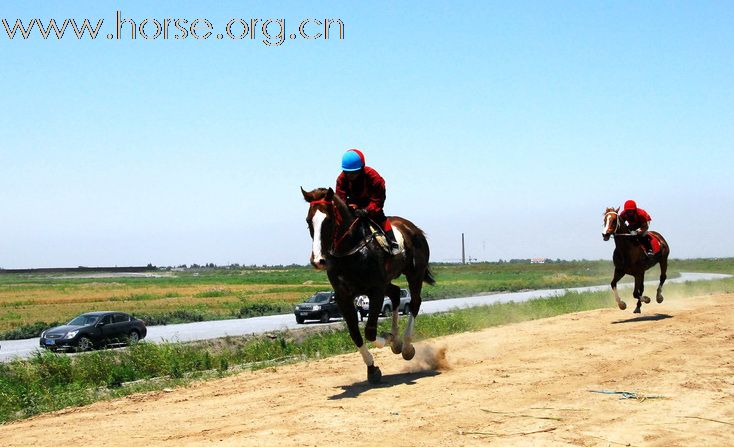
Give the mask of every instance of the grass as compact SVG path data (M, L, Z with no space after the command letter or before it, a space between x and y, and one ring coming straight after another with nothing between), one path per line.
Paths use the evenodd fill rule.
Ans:
M254 369L281 363L318 358L356 351L344 326L322 330L308 330L290 331L254 337L228 337L216 340L191 343L155 344L142 342L125 349L99 351L72 356L47 352L38 353L26 360L16 360L0 365L0 422L5 422L67 407L84 405L95 401L113 398L139 392L184 385L192 381L233 374L245 369ZM505 303L430 315L421 315L416 326L416 339L420 340L575 312L615 306L611 293L605 292L572 293L520 303ZM666 289L666 300L716 293L734 293L734 278L725 280L671 284ZM389 320L380 322L380 331L389 331Z
M0 274L0 339L28 338L38 336L43 329L71 319L81 313L96 310L116 310L130 313L152 324L168 324L255 316L290 312L293 306L317 291L330 289L326 275L309 267L292 266L279 268L207 269L196 271L162 272L165 276L149 278L141 277L89 278L56 275ZM506 291L571 287L609 283L612 270L611 261L571 261L541 264L509 263L483 263L467 265L439 264L431 266L438 282L435 287L424 287L423 298L428 300ZM670 278L680 271L717 272L734 273L734 258L717 259L675 260L671 262ZM399 279L396 284L406 288L405 279ZM652 273L657 275L657 266Z

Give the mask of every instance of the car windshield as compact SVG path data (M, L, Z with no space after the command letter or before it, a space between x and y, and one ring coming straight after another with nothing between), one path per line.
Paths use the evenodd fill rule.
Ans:
M84 315L80 315L69 322L68 325L73 326L85 326L90 325L95 323L99 318L98 316Z
M331 293L329 292L319 292L312 296L306 300L306 303L324 303L328 302L331 295Z

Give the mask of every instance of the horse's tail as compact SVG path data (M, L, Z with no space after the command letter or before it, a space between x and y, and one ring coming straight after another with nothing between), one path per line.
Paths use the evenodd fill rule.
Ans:
M425 274L423 280L426 284L433 285L435 285L435 279L432 272L431 273L430 267L426 267Z
M416 249L422 250L425 255L425 259L421 259L421 263L425 265L425 271L423 277L423 282L430 285L435 285L436 282L429 265L430 249L425 234L421 229L415 227L416 231L413 240L413 244ZM418 267L418 263L414 255L414 264Z

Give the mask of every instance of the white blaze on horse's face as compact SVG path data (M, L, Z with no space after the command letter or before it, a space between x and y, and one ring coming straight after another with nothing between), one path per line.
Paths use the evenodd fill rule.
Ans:
M608 211L605 215L603 230L602 234L605 240L608 240L610 235L614 233L616 229L617 214L612 211Z
M616 219L617 221L617 215L613 213L607 213L604 218L604 234L610 234L614 232L614 227L613 229L612 224Z
M321 235L323 223L327 216L324 212L316 210L312 218L313 232L313 240L311 261L314 266L319 269L326 269L326 261L322 251L322 240Z

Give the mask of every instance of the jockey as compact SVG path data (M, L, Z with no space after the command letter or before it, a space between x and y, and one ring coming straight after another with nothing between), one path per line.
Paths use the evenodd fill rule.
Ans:
M386 218L383 209L386 194L385 181L376 170L365 165L365 159L363 153L357 149L350 149L342 156L342 173L337 177L335 193L340 197L352 208L357 217L368 217L383 228L390 246L390 254L395 255L400 251L390 220Z
M631 200L626 200L623 211L619 216L628 226L631 235L636 235L645 249L645 253L649 257L653 256L651 241L648 235L649 225L651 218L649 214L643 209L637 207L635 201Z

